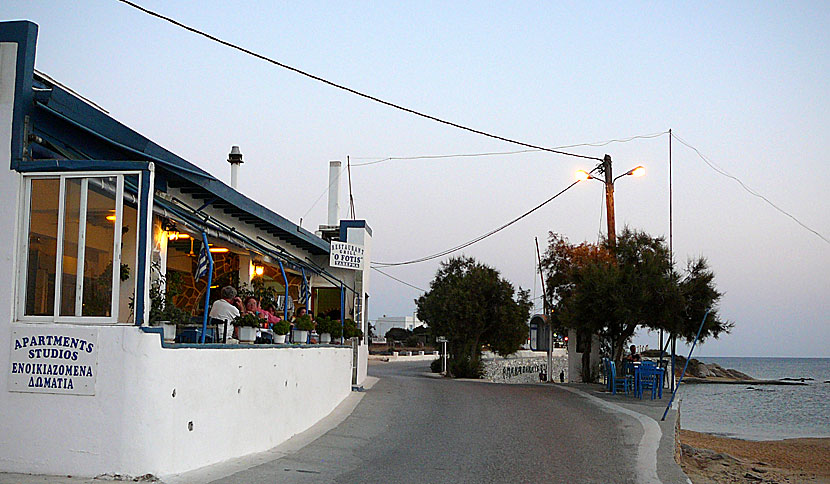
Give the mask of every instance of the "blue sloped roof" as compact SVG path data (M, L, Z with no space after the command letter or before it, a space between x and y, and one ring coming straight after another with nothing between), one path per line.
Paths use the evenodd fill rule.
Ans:
M153 161L156 165L156 187L161 190L174 186L196 198L212 203L213 207L219 209L243 222L252 224L276 238L317 255L330 253L329 243L237 191L204 170L158 145L114 119L105 111L43 74L35 72L33 84L34 102L30 114L30 132L42 138L46 146L41 148L49 156L71 159L104 160Z

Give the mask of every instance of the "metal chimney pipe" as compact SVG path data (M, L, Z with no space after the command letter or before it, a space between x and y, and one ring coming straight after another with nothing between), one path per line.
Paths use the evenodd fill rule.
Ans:
M237 189L238 176L239 166L243 163L242 156L243 156L238 146L232 146L231 151L228 156L228 161L231 165L231 176L230 185L232 188Z
M341 161L330 161L329 166L329 184L328 207L328 219L327 224L330 226L337 226L339 223L339 191L341 167Z

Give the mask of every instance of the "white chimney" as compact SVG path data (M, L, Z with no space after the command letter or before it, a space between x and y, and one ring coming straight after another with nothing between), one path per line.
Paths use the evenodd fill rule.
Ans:
M329 166L329 184L328 207L328 218L327 222L329 226L337 226L339 223L339 191L341 167L341 161L330 161Z
M242 154L238 146L232 146L232 148L227 161L231 164L231 175L230 186L235 189L237 189L238 175L239 167L243 162L242 158Z

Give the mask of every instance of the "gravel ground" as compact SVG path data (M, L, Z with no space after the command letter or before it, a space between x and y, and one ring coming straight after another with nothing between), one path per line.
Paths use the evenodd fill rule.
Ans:
M830 483L830 438L812 438L769 441L751 441L721 437L681 429L680 438L682 445L682 468L694 484L727 483Z

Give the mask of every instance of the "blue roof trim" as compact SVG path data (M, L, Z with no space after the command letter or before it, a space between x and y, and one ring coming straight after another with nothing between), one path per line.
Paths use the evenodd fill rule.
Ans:
M27 144L24 121L28 115L32 132L63 153L59 157L74 160L124 160L128 162L154 161L157 169L156 188L162 190L172 181L202 190L234 207L234 213L251 215L259 220L251 223L268 225L273 236L316 255L330 254L330 243L238 192L202 169L156 144L49 79L34 72L34 65L37 25L29 21L0 22L0 42L18 42L18 53L13 117L11 169L19 171L44 171L51 166L43 160L32 161L26 152ZM65 160L50 160L52 169L77 169L79 164L65 165ZM41 156L57 153L41 146L38 152ZM32 87L40 88L36 93Z
M47 84L47 80L37 80L52 91L48 97L41 93L35 107L37 133L48 139L59 136L68 137L73 145L83 145L96 152L88 155L105 154L100 158L115 159L115 153L127 154L124 158L146 159L157 162L157 171L172 173L192 186L199 187L243 211L254 216L278 229L289 243L308 250L317 256L330 253L330 243L302 228L230 187L210 174L154 143L56 85ZM77 131L84 132L78 135L68 132L64 123L57 123L52 117L70 124ZM95 136L100 143L90 145L88 140L81 140L78 136L88 138L88 134Z
M38 28L36 24L28 21L13 21L9 22L0 22L0 42L18 43L16 65L14 101L12 123L11 156L11 169L16 169L24 157L25 138L26 134L24 127L26 114L33 101L33 93L32 89L36 43Z
M365 228L369 235L372 236L372 231L365 220L340 220L340 231L339 240L347 243L347 228Z

